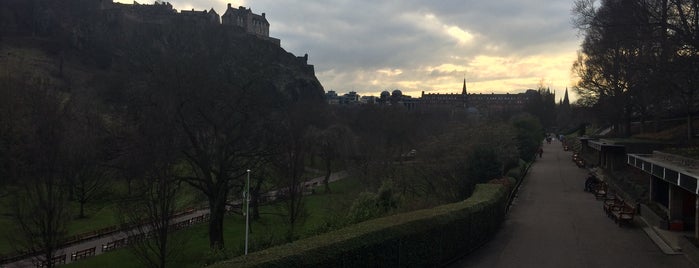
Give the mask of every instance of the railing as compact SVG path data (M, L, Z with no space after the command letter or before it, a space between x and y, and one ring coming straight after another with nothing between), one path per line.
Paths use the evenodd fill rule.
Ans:
M90 248L78 251L71 254L71 262L79 260L92 256L94 256L96 251L96 247L91 247L93 248Z
M115 240L102 245L101 250L102 252L106 252L114 250L128 245L127 240L127 238L123 238L121 239Z
M62 255L53 257L51 260L51 267L55 267L57 265L66 263L66 255L64 254ZM43 261L36 263L36 267L38 268L43 267L47 267L49 266L47 261Z
M114 225L97 230L79 234L68 237L61 247L66 247L80 243L84 241L94 239L135 228L138 224L133 225ZM36 255L42 250L30 250L30 251L18 253L10 255L0 255L0 265L19 261ZM190 208L174 214L172 218L176 218L197 211L193 208ZM46 265L45 263L36 265ZM146 224L146 222L140 224Z

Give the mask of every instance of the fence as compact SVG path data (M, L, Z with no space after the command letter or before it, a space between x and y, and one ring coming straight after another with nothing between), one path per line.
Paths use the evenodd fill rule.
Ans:
M96 251L96 247L91 247L93 248L90 248L78 251L71 254L71 261L75 261L79 260L92 256L94 256Z

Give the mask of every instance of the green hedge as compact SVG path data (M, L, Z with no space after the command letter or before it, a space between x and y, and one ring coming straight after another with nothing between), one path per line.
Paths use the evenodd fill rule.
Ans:
M491 184L479 184L471 197L464 201L423 210L389 216L364 222L331 232L250 254L212 265L211 267L374 267L437 266L474 250L487 241L499 227L503 220L507 196L506 190L501 185Z

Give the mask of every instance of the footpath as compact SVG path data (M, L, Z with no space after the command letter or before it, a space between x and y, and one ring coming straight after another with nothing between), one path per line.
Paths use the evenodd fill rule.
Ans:
M544 144L543 158L538 158L523 181L501 228L492 240L479 249L448 267L653 267L669 267L678 268L698 266L681 254L665 254L643 230L645 226L641 218L637 217L631 225L620 227L604 213L602 201L597 200L593 194L584 191L584 183L588 170L577 167L571 160L572 152L564 151L560 142L554 141L550 144Z

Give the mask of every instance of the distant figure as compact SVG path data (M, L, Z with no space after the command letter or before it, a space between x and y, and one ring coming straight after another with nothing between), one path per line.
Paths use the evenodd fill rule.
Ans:
M585 186L584 190L587 192L592 192L594 189L597 183L597 179L593 176L595 175L589 175L585 182Z
M543 153L543 149L541 146L538 150L539 157L541 158Z
M551 144L552 139L550 136L546 138L547 143L550 144Z

